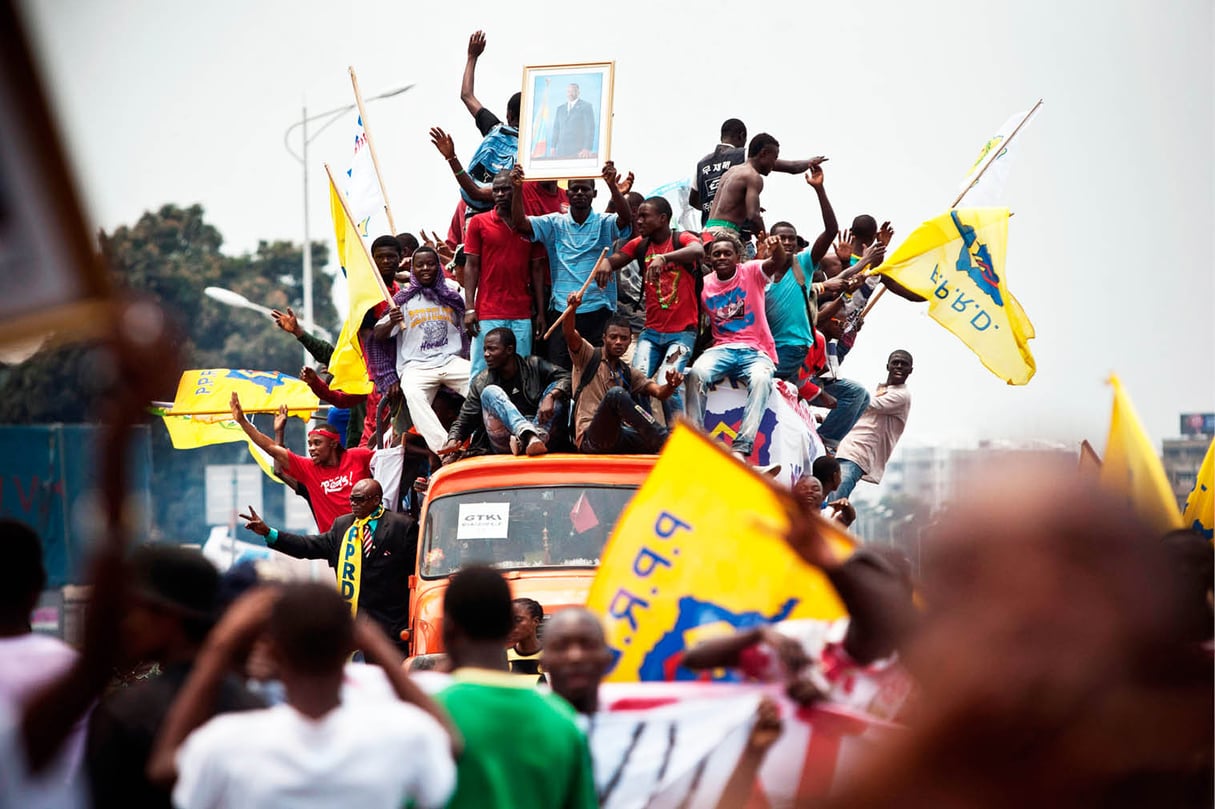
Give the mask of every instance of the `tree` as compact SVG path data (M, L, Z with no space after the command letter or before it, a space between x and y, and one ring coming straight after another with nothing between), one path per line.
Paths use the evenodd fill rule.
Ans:
M223 236L205 220L203 207L196 204L185 208L166 204L154 213L146 212L135 224L100 233L100 246L116 286L146 293L156 298L181 327L182 353L187 368L238 368L299 374L302 354L297 342L260 314L227 306L204 295L206 286L224 287L272 308L302 308L301 246L286 241L260 242L255 252L233 257L222 254ZM93 422L97 363L88 345L55 345L54 341L20 365L0 367L0 423ZM241 463L248 457L244 445L223 445L185 452L173 450L162 425L152 424L154 522L174 538L198 540L203 524L203 471L207 463ZM336 333L337 316L331 301L331 277L322 271L314 273L315 320ZM329 262L327 245L312 243L313 267L323 267ZM171 402L176 391L167 389L159 398Z

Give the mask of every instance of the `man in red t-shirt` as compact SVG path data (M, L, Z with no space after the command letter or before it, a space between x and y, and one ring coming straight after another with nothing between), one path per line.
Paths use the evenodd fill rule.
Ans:
M258 430L248 421L241 407L238 394L233 392L230 402L233 418L255 444L282 465L287 473L305 487L320 533L328 531L336 517L349 513L349 495L356 482L372 477L369 466L373 451L362 447L344 449L337 433L327 425L321 425L308 433L308 458L297 455Z
M469 220L465 240L465 327L472 337L470 378L474 378L486 368L483 353L484 334L497 327L509 328L516 338L517 352L524 356L532 353L532 311L537 311L536 334L542 334L546 327L544 321L544 248L518 232L510 225L510 210L513 194L509 173L502 172L495 177L492 184L494 208Z
M635 223L639 236L629 241L608 259L613 271L618 271L636 259L644 269L645 326L639 337L632 363L633 367L652 379L666 378L659 373L663 368L683 373L695 344L699 315L697 279L704 248L699 238L689 233L671 231L670 222L674 212L664 197L656 196L644 200L637 208ZM682 395L678 391L663 403L667 424L671 423L675 413L683 411Z

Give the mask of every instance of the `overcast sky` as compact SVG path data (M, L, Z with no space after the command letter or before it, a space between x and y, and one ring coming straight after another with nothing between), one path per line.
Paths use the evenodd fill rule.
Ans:
M23 4L91 217L109 230L165 203L201 203L231 252L251 250L259 239L303 240L302 169L283 147L284 131L308 108L317 112L351 101L347 65L356 67L365 97L410 82L415 90L367 109L398 229L445 231L455 200L455 183L425 134L432 124L450 130L462 157L470 155L479 137L458 96L467 38L478 27L488 32L476 87L480 100L504 118L505 99L520 86L522 65L615 60L616 72L612 156L620 169L635 171L641 192L690 173L696 161L716 144L721 121L732 116L779 138L785 158L827 154L826 186L842 222L862 212L893 221L899 238L947 207L983 141L1010 115L1044 97L1045 105L1021 141L1006 196L1013 211L1005 280L1035 324L1038 374L1026 387L1009 387L985 370L970 351L914 305L888 295L873 311L843 370L870 387L883 378L885 357L896 347L914 353L913 406L904 443L963 444L988 437L1104 443L1112 392L1102 382L1112 370L1121 375L1155 442L1178 433L1178 412L1215 409L1215 328L1212 324L1213 122L1212 3L1207 0L1057 2L854 0L832 3L621 2L591 5L483 2L349 4L307 2L26 0ZM332 239L322 162L344 168L349 154L344 121L313 140L310 151L312 238ZM822 220L802 178L774 174L763 196L767 220L790 219L812 238Z

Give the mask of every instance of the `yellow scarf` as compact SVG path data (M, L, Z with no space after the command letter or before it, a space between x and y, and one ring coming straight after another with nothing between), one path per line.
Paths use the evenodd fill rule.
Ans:
M337 570L339 591L342 597L350 606L352 617L357 617L361 575L361 565L364 554L362 538L364 526L382 517L385 510L382 504L366 518L355 520L347 531L340 551Z

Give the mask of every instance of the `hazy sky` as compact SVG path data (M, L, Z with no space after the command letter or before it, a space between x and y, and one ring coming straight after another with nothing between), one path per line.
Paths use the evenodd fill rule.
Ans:
M352 100L346 66L354 64L365 96L415 81L415 90L367 109L398 229L447 229L456 187L425 133L434 124L453 132L459 154L469 156L479 137L458 96L467 38L478 27L489 35L476 86L480 100L504 118L506 98L520 86L522 65L615 60L616 72L612 156L620 169L635 171L641 192L684 175L717 143L720 121L732 116L779 138L785 157L827 154L826 186L842 222L863 211L893 222L899 238L946 207L984 140L1009 116L1043 97L1046 104L1020 142L1007 199L1014 212L1005 278L1036 326L1037 376L1025 387L1007 387L918 306L889 296L876 306L843 370L870 387L884 377L884 359L893 348L908 348L917 361L906 443L964 443L983 438L1038 438L1103 445L1112 395L1102 381L1111 370L1121 375L1155 442L1178 433L1178 412L1215 409L1212 309L1213 121L1212 4L1207 0L1061 2L853 0L833 3L658 3L570 4L559 14L551 4L369 2L349 4L306 2L26 0L24 6L91 216L104 228L128 223L164 203L201 203L232 253L252 249L260 238L302 240L302 170L283 148L283 134L307 106L317 112ZM344 121L311 144L312 237L332 239L322 161L344 169L349 153ZM802 178L774 174L763 196L767 220L790 219L812 238L821 219Z

